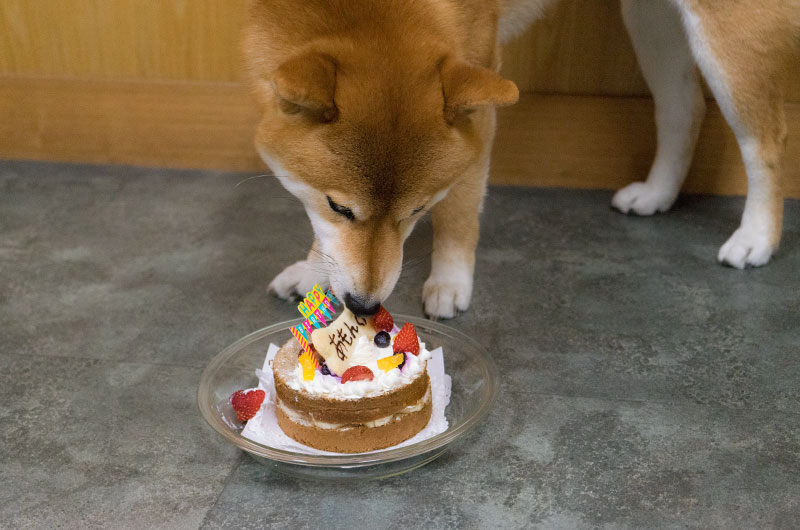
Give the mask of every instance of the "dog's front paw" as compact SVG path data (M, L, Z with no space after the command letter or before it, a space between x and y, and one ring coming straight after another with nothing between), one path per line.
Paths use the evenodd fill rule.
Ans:
M460 278L456 275L444 278L432 275L426 281L423 287L423 296L424 310L427 316L432 319L441 318L454 318L459 311L464 311L469 307L472 290L472 278L470 274L468 278Z
M646 182L635 182L617 191L612 200L612 206L616 209L623 213L632 213L644 216L652 215L657 212L664 212L668 210L674 202L676 197L668 191Z
M777 243L772 242L768 236L760 231L739 227L720 249L718 256L718 262L740 269L750 266L755 267L766 265L777 248Z
M306 260L302 260L295 263L287 267L272 280L268 287L268 292L284 299L291 299L298 296L303 296L313 288L315 284L319 284L324 290L328 288L329 280L328 276L319 270L320 264L311 263Z

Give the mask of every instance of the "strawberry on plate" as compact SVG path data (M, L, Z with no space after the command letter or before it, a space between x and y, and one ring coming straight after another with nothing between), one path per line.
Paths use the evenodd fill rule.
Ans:
M260 408L265 398L265 394L264 390L259 389L248 391L240 390L231 395L231 404L237 415L240 422L246 422L254 417Z

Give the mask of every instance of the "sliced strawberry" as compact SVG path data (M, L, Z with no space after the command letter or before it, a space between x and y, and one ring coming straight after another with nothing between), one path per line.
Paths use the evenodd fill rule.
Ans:
M351 381L360 381L362 380L369 381L373 380L374 376L373 372L368 367L361 365L357 365L349 368L342 374L341 381L342 384Z
M253 418L260 408L265 398L265 394L264 390L259 389L246 392L242 390L236 391L231 397L231 403L237 415L238 421L245 422Z
M373 321L374 327L378 330L389 332L393 329L394 323L393 319L389 312L381 305L378 313L373 317Z
M402 352L407 352L415 355L419 355L419 343L417 334L414 325L410 322L405 324L394 338L393 351L397 353Z

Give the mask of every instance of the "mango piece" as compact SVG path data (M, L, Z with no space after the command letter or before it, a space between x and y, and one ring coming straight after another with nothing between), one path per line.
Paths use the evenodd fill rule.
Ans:
M380 369L386 372L394 368L398 367L402 363L404 359L404 353L400 353L395 355L377 360L377 364Z

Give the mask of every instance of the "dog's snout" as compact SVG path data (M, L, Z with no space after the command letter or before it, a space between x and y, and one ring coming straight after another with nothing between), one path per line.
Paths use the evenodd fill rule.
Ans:
M345 306L353 313L360 316L372 316L376 314L380 307L380 302L374 302L362 297L354 295L348 292L344 296Z

